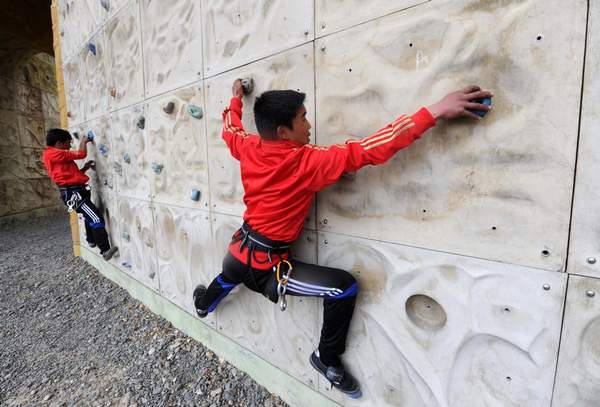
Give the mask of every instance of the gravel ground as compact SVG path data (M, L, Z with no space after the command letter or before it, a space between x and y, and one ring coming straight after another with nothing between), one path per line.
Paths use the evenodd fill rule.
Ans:
M0 405L15 406L144 406L281 406L287 406L284 402L208 349L171 326L169 322L151 312L142 304L81 259L73 255L68 214L60 213L0 228Z

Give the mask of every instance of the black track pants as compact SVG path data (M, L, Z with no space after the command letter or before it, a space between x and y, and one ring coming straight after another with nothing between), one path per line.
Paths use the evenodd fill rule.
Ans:
M96 243L102 253L110 249L110 246L107 232L105 228L105 221L101 212L91 201L91 195L89 191L85 190L78 190L74 191L68 191L61 194L63 201L66 205L73 193L79 193L81 197L81 201L76 204L75 211L80 214L84 215L86 234L86 240L90 243Z
M322 329L319 348L322 354L337 356L344 353L348 329L353 314L358 287L357 281L347 271L304 263L299 261L291 260L293 269L287 285L286 295L324 297L324 321ZM211 312L215 309L218 304L233 288L242 283L251 290L262 294L274 303L278 302L276 273L274 269L262 270L253 268L254 280L247 266L228 252L223 262L223 270L212 282L204 295L196 304L197 308Z

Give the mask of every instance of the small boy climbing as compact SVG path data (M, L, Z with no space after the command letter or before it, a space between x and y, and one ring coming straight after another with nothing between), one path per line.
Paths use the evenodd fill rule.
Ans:
M47 134L47 148L43 155L43 161L53 181L58 184L62 199L69 208L69 212L74 210L84 216L87 242L91 248L98 246L102 255L105 260L109 261L118 249L116 246L110 246L103 216L99 210L91 201L91 195L89 187L86 183L90 178L84 173L93 166L93 161L87 161L80 170L74 160L86 159L87 153L87 144L90 138L86 135L82 138L79 150L74 151L70 150L72 141L70 133L61 129L50 129Z
M474 85L445 96L441 101L410 116L404 115L369 137L327 147L310 144L310 124L306 117L305 94L291 90L267 91L255 99L254 116L259 135L245 133L242 123L242 84L239 78L233 83L231 104L223 111L224 126L222 135L233 157L240 161L242 183L245 191L244 200L246 207L243 225L233 236L220 273L207 288L203 285L197 286L192 297L199 318L205 318L233 288L242 283L251 290L260 293L285 310L285 295L323 297L324 301L324 316L319 345L309 358L311 365L329 380L335 388L353 398L361 397L362 393L357 382L345 369L340 359L345 350L347 334L355 305L359 286L356 280L348 271L305 263L290 259L291 244L300 235L315 192L323 189L337 181L344 172L354 172L365 166L383 164L400 150L410 145L439 120L465 117L477 120L482 118L472 111L487 112L492 106L471 102L494 96Z

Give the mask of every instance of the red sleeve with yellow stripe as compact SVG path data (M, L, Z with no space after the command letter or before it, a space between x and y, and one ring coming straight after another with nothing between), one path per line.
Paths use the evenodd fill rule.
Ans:
M304 182L306 188L312 191L317 191L323 189L337 181L343 172L353 172L367 165L378 165L386 162L400 150L408 146L421 137L421 134L437 124L427 109L423 108L413 116L402 116L389 125L383 128L371 136L360 140L349 139L343 144L335 144L330 147L323 147L308 144L303 147L304 154L300 167L300 177Z
M232 156L238 160L240 159L245 143L251 135L244 131L241 119L242 119L242 110L243 104L241 100L237 98L232 98L228 107L223 110L223 121L224 125L222 133L222 137L231 151Z
M59 150L57 149L53 157L54 161L64 163L86 158L88 154L82 150Z

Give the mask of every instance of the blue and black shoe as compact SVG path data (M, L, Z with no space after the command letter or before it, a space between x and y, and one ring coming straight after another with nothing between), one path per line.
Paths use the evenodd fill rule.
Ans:
M196 287L193 293L193 298L194 304L197 314L199 318L204 318L208 315L208 311L200 309L199 306L199 299L203 296L207 289L204 285L201 284Z
M345 371L343 365L334 367L323 364L320 358L319 351L317 348L311 355L309 359L312 366L329 380L332 386L352 398L358 398L362 396L362 393L355 378Z

